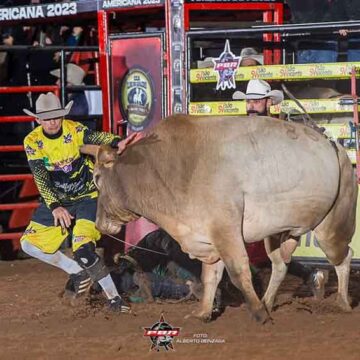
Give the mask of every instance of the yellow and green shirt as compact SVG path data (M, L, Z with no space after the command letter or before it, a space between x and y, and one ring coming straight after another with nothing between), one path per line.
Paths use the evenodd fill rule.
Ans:
M55 135L49 135L44 133L40 125L24 138L24 146L30 168L34 176L34 179L41 196L48 207L52 210L59 206L71 205L75 201L84 198L93 198L97 196L96 188L93 182L93 162L89 157L80 153L80 147L84 144L92 144L96 145L107 144L115 147L122 138L109 133L93 131L80 123L68 120L63 120L61 131Z

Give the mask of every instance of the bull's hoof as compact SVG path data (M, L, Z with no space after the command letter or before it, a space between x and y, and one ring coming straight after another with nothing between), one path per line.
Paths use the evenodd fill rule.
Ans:
M267 309L265 306L263 306L259 309L251 312L252 316L258 323L263 324L267 323L268 321L272 321L272 318L271 318Z
M311 289L315 300L320 300L324 299L326 278L324 272L320 270L315 270L311 275L310 283L310 287Z
M193 311L192 313L185 316L185 320L186 319L194 318L200 320L205 323L209 323L212 319L212 315L211 311L210 313L199 311Z
M340 307L342 311L347 312L347 313L352 312L352 308L349 303L348 300L344 299L344 297L339 294L338 293L336 301L338 306Z
M274 299L270 300L266 300L265 297L262 300L262 302L268 313L268 314L271 313L272 310L274 305Z

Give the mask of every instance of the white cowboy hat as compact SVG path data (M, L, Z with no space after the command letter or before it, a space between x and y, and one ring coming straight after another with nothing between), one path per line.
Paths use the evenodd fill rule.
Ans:
M258 99L271 98L274 106L284 100L284 96L282 91L278 90L271 90L270 85L265 81L256 79L254 80L250 80L247 85L246 94L240 91L233 92L232 99L235 100L253 100Z
M74 101L70 101L63 109L59 99L54 93L49 92L49 93L40 95L35 104L36 110L35 114L29 110L25 109L22 110L28 115L37 118L41 120L47 120L54 119L66 116L70 111Z
M67 82L68 82L76 86L81 85L83 84L83 80L86 74L84 70L80 67L77 65L72 63L68 63L66 66L66 70ZM58 78L60 78L60 69L57 69L50 71L50 74Z
M240 61L239 63L241 67L241 62L246 59L252 59L259 63L261 65L263 65L264 62L263 55L258 53L254 48L249 47L247 48L243 48L240 53Z

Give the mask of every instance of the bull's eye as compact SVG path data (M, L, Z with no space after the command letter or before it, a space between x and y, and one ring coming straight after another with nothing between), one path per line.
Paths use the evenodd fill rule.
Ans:
M94 174L94 182L95 186L99 189L100 183L100 174Z

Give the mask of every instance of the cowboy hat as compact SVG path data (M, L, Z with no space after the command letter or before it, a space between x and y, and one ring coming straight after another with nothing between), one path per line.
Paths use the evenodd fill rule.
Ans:
M54 93L49 92L46 94L41 94L38 98L35 104L36 110L35 114L29 110L25 109L22 110L28 115L37 118L41 120L47 120L54 119L66 116L69 113L73 103L71 100L63 109L59 99Z
M279 90L271 90L270 85L265 81L257 79L253 80L250 80L247 85L246 94L240 91L233 92L232 99L235 100L253 100L258 99L271 98L273 105L279 104L284 98L283 92Z
M66 72L67 82L68 82L76 86L81 85L86 74L84 70L80 67L79 66L72 63L68 63L66 66ZM58 78L60 78L60 69L57 69L50 71L50 74Z
M247 48L243 48L240 53L239 63L241 67L241 62L246 59L252 59L256 61L259 65L263 65L263 55L258 53L254 48L249 47Z

